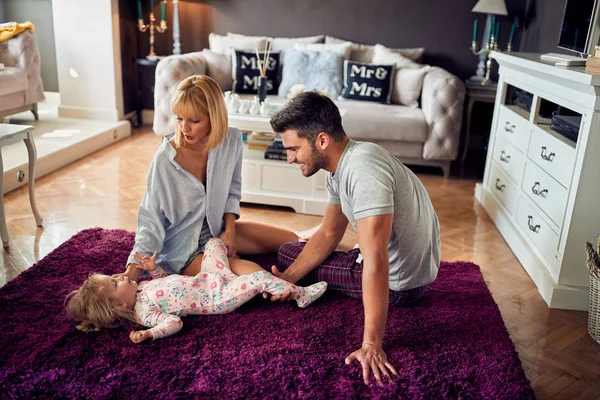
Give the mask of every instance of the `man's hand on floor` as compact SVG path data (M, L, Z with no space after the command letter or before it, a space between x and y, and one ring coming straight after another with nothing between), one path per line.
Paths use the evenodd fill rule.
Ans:
M383 386L382 374L387 377L388 382L392 382L392 378L390 372L394 375L399 376L393 365L388 361L385 353L381 347L364 343L361 348L352 353L345 359L345 363L349 364L356 360L362 364L364 384L369 385L369 380L370 372L372 372L377 382L381 386Z

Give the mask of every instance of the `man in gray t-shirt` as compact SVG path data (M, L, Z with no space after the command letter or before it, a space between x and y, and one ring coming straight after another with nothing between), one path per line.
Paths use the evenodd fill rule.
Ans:
M381 375L397 374L382 348L388 307L412 304L422 296L427 285L436 278L440 260L439 223L427 192L417 177L391 154L377 144L356 142L347 137L342 126L339 111L330 99L315 92L306 92L295 97L270 119L273 130L281 134L289 163L298 163L304 176L310 176L322 169L328 171L327 179L328 203L321 226L304 247L296 243L285 244L280 250L280 255L292 261L284 273L273 267L273 274L294 283L304 277L327 281L330 289L339 290L351 296L362 299L365 311L365 327L362 347L346 357L346 364L358 359L363 367L363 378L367 384L371 370L378 382L382 383ZM333 253L345 233L349 221L356 231L363 260L361 265L348 253ZM281 296L273 299L286 300Z

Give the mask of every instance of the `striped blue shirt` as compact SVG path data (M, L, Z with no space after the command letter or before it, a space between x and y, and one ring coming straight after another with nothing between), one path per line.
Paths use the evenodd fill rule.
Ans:
M148 173L146 190L138 211L138 223L134 247L126 263L135 263L134 254L150 255L155 251L159 252L156 261L168 274L178 273L184 266L189 257L197 248L203 221L206 216L212 236L219 237L224 228L223 214L230 213L235 214L238 220L240 212L242 153L242 142L240 129L230 127L222 144L208 154L206 186L192 174L182 168L175 160L176 150L166 137L163 141L152 162Z

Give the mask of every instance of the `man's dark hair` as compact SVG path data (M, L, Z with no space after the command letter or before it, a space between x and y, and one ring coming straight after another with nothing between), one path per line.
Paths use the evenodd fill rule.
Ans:
M320 132L324 132L330 135L334 141L341 141L346 135L342 126L340 113L337 107L331 99L314 91L308 91L300 94L291 99L284 107L272 116L270 123L273 129L277 133L281 133L287 130L292 129L296 130L298 136L306 138L312 145Z

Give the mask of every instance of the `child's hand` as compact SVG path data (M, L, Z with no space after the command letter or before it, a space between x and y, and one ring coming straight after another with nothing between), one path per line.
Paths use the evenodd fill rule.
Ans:
M139 331L134 331L130 332L130 338L133 343L140 343L148 339L152 339L152 334L150 330L143 330Z
M135 260L139 262L141 264L136 264L137 268L145 270L149 272L155 271L158 267L156 263L155 264L155 259L157 256L157 252L154 252L152 256L143 256L138 252L136 252L134 256Z

